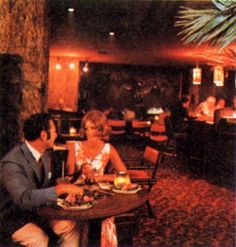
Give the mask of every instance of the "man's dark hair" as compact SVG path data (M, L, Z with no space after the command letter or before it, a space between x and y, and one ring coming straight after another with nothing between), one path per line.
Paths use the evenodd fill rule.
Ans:
M31 141L35 140L40 137L40 135L41 131L45 130L48 136L48 140L50 137L50 131L49 133L50 125L49 120L52 120L52 117L47 113L38 113L40 114L35 114L31 115L28 119L25 120L23 130L25 139L29 141Z

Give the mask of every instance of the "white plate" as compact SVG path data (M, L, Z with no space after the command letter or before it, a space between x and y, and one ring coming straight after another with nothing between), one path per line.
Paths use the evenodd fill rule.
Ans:
M93 207L93 204L87 204L87 203L85 204L73 206L67 206L63 204L63 200L59 199L57 201L57 205L61 207L66 210L85 210L90 208Z
M98 182L99 187L104 190L111 190L111 189L113 185L109 183L103 182L99 183Z
M116 193L125 194L134 194L141 190L143 188L140 187L138 187L134 190L122 190L113 188L112 191Z

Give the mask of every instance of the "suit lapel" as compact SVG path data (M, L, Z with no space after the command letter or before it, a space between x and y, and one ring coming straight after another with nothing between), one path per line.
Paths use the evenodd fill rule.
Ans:
M51 170L50 163L51 161L49 156L45 151L45 153L42 158L43 162L43 168L45 176L44 177L43 185L46 185L47 183L51 178Z
M37 163L34 157L30 151L25 143L24 142L21 146L21 149L23 153L25 158L26 158L28 167L29 170L33 170L34 173L39 181L40 181L40 172L38 168Z
M46 185L51 178L51 172L50 161L50 157L48 153L46 152L44 153L42 157L43 165L44 173L45 171L44 181L41 181L41 174L38 167L37 163L35 159L25 143L22 143L22 144L21 148L27 161L28 168L29 170L33 170L33 174L34 173L37 180L37 183L42 185L42 186Z

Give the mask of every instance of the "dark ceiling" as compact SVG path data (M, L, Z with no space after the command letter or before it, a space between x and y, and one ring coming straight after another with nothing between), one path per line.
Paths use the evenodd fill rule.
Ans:
M215 51L210 47L204 47L196 48L196 45L188 46L183 45L177 33L181 30L174 27L174 25L180 6L186 6L196 8L201 8L214 7L210 0L192 1L164 0L136 0L138 1L127 0L49 0L49 13L51 29L50 51L51 55L60 56L75 56L80 58L80 60L87 60L93 62L100 62L130 64L155 65L164 64L178 64L215 63L219 55L218 53L216 58ZM76 10L72 13L68 12L68 7L72 7ZM110 31L115 32L115 36L109 36Z

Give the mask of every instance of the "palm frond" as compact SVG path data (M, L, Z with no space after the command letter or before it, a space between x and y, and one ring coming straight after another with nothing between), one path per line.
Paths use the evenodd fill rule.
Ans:
M235 3L236 3L236 1L234 0L212 0L213 4L220 10L223 11L228 7L229 7Z
M189 8L183 7L180 10L175 25L183 28L184 29L177 34L182 36L182 41L186 44L192 43L196 43L199 45L203 43L208 42L214 45L218 45L222 47L225 47L236 40L236 0L212 0L217 7L216 9L205 9L197 10Z

